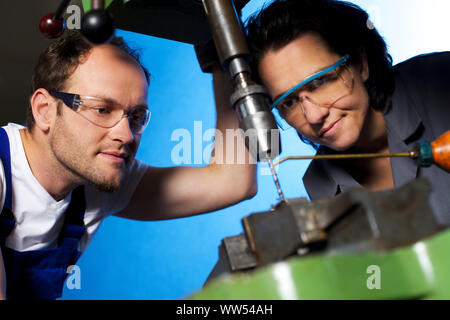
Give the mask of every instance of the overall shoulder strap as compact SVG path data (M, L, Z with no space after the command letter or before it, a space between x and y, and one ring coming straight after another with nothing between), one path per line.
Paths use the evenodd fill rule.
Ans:
M6 131L2 128L0 128L0 160L2 161L4 169L6 185L6 194L4 206L5 206L11 209L12 205L12 195L11 172L11 168L10 147L9 140Z
M72 196L71 201L65 213L64 224L60 236L60 243L64 243L68 239L72 239L77 242L81 239L85 232L84 217L86 209L85 190L85 186L79 186L72 191Z
M0 161L2 162L4 170L6 184L5 201L3 205L2 203L3 208L0 212L0 245L4 245L4 241L7 236L12 230L14 226L15 222L14 217L12 211L12 194L11 171L11 164L10 149L9 140L6 131L2 128L0 128Z

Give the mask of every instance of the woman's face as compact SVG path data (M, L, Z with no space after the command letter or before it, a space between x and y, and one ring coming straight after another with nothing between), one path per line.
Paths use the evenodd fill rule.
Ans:
M297 100L289 99L298 102L282 104L278 109L288 123L305 137L310 140L338 151L342 151L352 147L357 147L358 143L363 143L361 133L370 112L368 93L363 83L369 78L368 66L364 58L360 66L349 65L336 70L346 70L347 78L352 76L351 87L348 80L335 85L336 89L327 91L324 95L317 94L319 86L326 78L320 78L295 92L295 96ZM336 63L341 57L330 51L327 46L319 36L311 32L296 39L280 49L268 51L259 64L259 72L262 80L274 101L279 97L302 81Z

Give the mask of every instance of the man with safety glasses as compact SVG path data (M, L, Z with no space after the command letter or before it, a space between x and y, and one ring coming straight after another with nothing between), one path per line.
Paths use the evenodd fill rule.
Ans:
M254 73L267 88L273 100L272 109L280 128L296 130L301 140L312 145L319 154L352 153L393 153L408 152L418 140L432 141L450 129L450 52L418 56L394 67L384 41L370 21L366 12L357 6L346 2L331 0L276 0L248 20L246 27ZM312 160L303 178L304 185L311 200L333 197L353 187L364 187L374 191L395 188L419 176L427 177L431 184L430 202L438 222L450 225L450 204L448 193L450 182L448 173L436 166L420 168L408 158L380 158L376 159L324 160ZM223 256L211 274L210 279L229 269Z
M33 75L30 102L27 118L27 128L12 123L0 129L0 244L0 297L11 299L54 299L61 295L68 267L75 264L105 216L112 215L139 220L152 220L176 218L217 210L253 196L256 191L255 164L212 163L204 167L154 168L135 159L142 133L150 119L150 110L147 104L149 73L140 63L139 58L121 39L115 38L110 44L93 47L82 38L78 32L69 32L66 36L52 43L41 55ZM229 106L227 93L217 90L216 97L218 118L217 129L221 131L238 126L234 112ZM217 64L214 74L214 82L230 85L227 74ZM238 146L221 142L214 151L226 156L226 146L245 150L243 141L238 141Z

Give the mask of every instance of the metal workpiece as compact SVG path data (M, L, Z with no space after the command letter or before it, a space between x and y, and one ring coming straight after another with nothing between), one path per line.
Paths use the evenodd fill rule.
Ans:
M282 202L275 210L266 212L256 213L243 218L242 223L250 245L257 260L259 266L263 266L273 262L280 261L296 253L298 249L309 243L322 241L326 239L325 233L317 228L315 222L310 220L310 215L298 215L298 207L304 207L307 203L306 199L296 199L290 203Z
M411 245L418 241L431 236L445 228L437 222L428 201L430 185L426 179L420 178L410 182L395 190L375 192L360 188L351 190L331 199L323 199L310 202L303 198L289 199L278 204L269 211L252 214L242 219L245 234L240 236L240 245L230 250L225 247L229 262L233 264L233 271L249 268L249 261L256 261L258 267L284 260L291 256L317 254L328 255L350 253L361 253L369 251L384 251ZM248 244L242 243L246 239Z
M240 21L237 16L234 6L231 0L202 0L211 33L215 43L220 62L227 68L228 64L232 58L239 56L249 56L250 54L244 35Z

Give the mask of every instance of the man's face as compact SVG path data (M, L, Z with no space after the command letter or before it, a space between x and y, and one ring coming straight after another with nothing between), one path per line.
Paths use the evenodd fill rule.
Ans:
M312 141L339 151L345 150L356 145L360 141L361 133L369 114L369 98L363 82L369 77L367 68L347 66L353 78L353 89L349 92L343 92L342 97L338 94L330 98L330 104L317 105L312 103L303 103L301 112L295 112L290 119L285 119L288 123L305 137ZM335 64L341 57L331 52L318 35L310 33L300 37L278 50L271 50L264 56L259 65L259 72L263 81L272 97L276 98L290 89L309 76Z
M141 136L133 133L130 129L128 120L125 116L113 128L105 128L97 126L63 104L50 132L50 144L55 158L78 180L84 183L93 183L102 191L114 191L119 187L128 166L136 154L140 142ZM110 45L103 45L93 48L83 63L79 65L73 74L67 81L62 91L87 96L102 98L113 101L123 106L125 110L147 103L148 86L143 72L138 65L118 49Z

